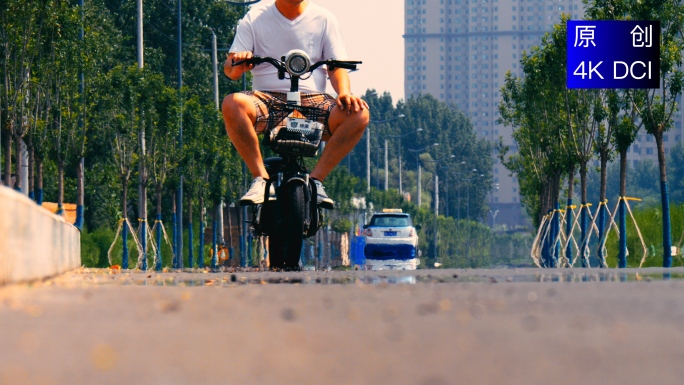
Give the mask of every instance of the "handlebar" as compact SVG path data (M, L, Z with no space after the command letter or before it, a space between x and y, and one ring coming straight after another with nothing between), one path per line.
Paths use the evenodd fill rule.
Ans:
M329 70L333 70L336 68L341 68L351 70L356 70L358 65L363 63L360 61L344 61L331 59L329 60L323 60L310 65L309 72L311 72L323 65L327 65ZM238 61L232 61L232 65L235 66L243 64L248 64L259 65L263 63L268 63L274 66L280 71L286 72L286 67L283 61L268 57L253 56L252 58Z
M252 58L241 60L236 62L233 58L232 62L232 66L236 66L244 64L249 64L258 65L263 63L268 62L278 69L285 69L284 62L271 58L267 57L253 56Z

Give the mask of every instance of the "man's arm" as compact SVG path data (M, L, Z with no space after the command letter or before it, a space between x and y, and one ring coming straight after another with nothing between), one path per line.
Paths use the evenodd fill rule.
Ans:
M362 99L351 94L350 87L350 82L347 70L342 68L337 68L329 72L329 77L333 88L338 95L337 100L337 106L342 110L346 110L348 114L361 111L368 108L367 103Z
M233 61L237 62L238 61L249 59L253 56L252 52L246 51L241 52L230 52L224 65L224 74L232 80L236 80L240 78L242 74L251 70L254 68L254 65L240 64L242 65L234 66L232 65Z

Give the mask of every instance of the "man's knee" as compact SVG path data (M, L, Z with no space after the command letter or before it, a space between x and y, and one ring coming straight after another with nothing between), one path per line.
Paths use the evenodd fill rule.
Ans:
M254 103L251 96L239 93L228 94L223 100L222 105L222 112L225 120L235 120L241 117L246 117L251 120L253 120L256 113L255 110Z
M340 126L346 123L347 130L362 133L368 125L370 118L369 110L365 109L349 114L345 111L336 110L332 111L331 122L331 131L335 131Z
M362 109L360 112L358 119L359 119L359 123L364 131L367 126L368 126L370 119L370 114L368 109Z
M252 104L251 97L240 93L234 93L236 94L231 94L223 98L223 103L221 106L221 110L224 115L232 115L247 112L249 109L249 105Z

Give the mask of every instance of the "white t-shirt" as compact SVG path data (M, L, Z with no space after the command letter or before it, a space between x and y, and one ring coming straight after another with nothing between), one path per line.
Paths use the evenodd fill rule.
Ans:
M318 61L331 59L342 60L348 60L342 37L337 20L331 12L310 1L303 14L294 20L290 20L283 16L273 3L253 6L243 19L239 22L235 38L229 52L251 51L254 55L279 59L291 50L296 49L304 50L310 57L312 64ZM253 79L253 89L264 91L289 92L290 88L290 79L278 80L277 69L268 63L264 63L252 69ZM306 80L300 79L299 90L303 92L326 92L327 76L327 70L322 65Z

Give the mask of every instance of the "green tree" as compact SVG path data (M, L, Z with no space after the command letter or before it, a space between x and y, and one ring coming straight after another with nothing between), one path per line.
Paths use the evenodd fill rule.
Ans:
M663 142L663 136L672 126L674 113L677 107L677 98L681 95L684 82L684 74L681 69L682 65L682 53L684 46L684 6L680 1L672 0L651 0L636 2L629 2L621 0L616 2L598 1L589 5L586 12L591 15L601 15L606 8L615 19L650 20L658 20L660 24L660 61L659 76L661 84L660 89L650 89L636 90L632 102L637 111L646 131L655 138L658 153L659 173L661 189L661 197L663 229L663 267L671 267L671 237L666 160Z
M564 101L564 90L558 86L564 64L560 61L565 52L557 43L564 34L563 26L556 25L553 34L544 35L541 47L534 47L529 54L524 53L521 62L523 69L523 77L519 78L507 73L502 90L502 101L499 107L500 122L514 127L513 137L518 147L518 153L509 155L506 146L499 144L499 156L503 164L518 177L522 196L521 201L537 226L549 210L553 209L558 200L561 177L563 172L574 167L573 159L578 159L564 145L563 138L567 138L571 133L566 123L568 116L567 105Z
M655 137L657 147L661 190L661 196L663 232L663 266L669 268L672 264L671 245L672 247L669 199L668 193L666 160L663 142L663 135L673 126L673 117L677 104L676 100L681 95L684 82L684 74L681 69L682 65L682 52L684 48L684 19L682 15L684 11L684 6L680 1L670 0L652 0L634 4L629 13L636 20L659 20L661 25L660 58L660 72L661 88L637 91L645 101L645 106L638 110L647 132Z
M54 20L55 14L59 13L59 3L33 0L29 1L9 0L3 3L0 15L0 56L2 60L0 67L0 80L2 84L0 91L0 132L4 138L3 142L5 185L11 187L11 147L13 140L17 148L15 152L17 181L21 181L21 161L20 150L22 139L27 133L29 126L29 115L33 113L36 104L37 85L34 79L35 75L32 71L39 56L41 45L41 37L51 25L50 21Z

